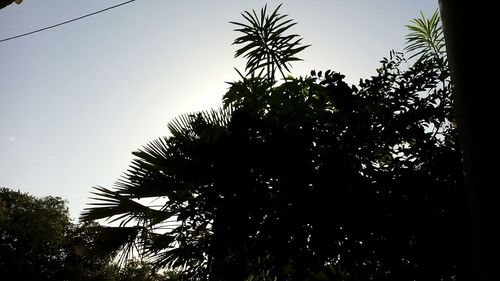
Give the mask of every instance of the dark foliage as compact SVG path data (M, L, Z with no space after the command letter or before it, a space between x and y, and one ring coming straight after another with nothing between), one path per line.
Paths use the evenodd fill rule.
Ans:
M19 192L15 192L5 188L0 188L0 268L3 276L8 276L16 280L49 280L55 278L61 268L60 263L65 259L65 253L61 251L64 243L66 229L70 227L70 223L64 201L55 197L47 197L38 199Z
M171 277L161 274L155 273L148 264L134 261L127 263L121 269L112 263L109 257L88 259L83 257L79 252L82 245L94 243L96 225L75 225L70 222L65 201L57 197L50 196L39 198L5 188L0 188L0 280L8 280L31 281L35 280L46 281L60 281L64 280L79 281L115 281L142 280L146 281L175 280L175 274L170 273Z
M246 280L252 278L260 280L303 280L310 278L365 280L429 280L450 279L455 275L457 233L455 227L461 166L451 111L448 83L441 89L443 74L433 62L419 63L404 71L400 70L401 54L395 54L383 61L378 76L361 82L359 89L342 82L343 75L330 71L292 80L273 88L262 85L263 81L253 78L234 83L226 96L227 111L187 116L170 125L173 136L154 142L138 153L130 172L118 185L118 191L105 190L122 201L116 205L89 209L84 217L99 218L108 216L102 211L114 210L110 214L124 214L139 220L141 226L123 241L142 239L144 250L153 255L158 266L184 267L189 276L203 279L210 275L213 280ZM131 199L151 196L168 198L161 210L147 207ZM173 230L163 234L148 228L160 225L168 218L178 220L170 226Z
M457 228L459 195L461 185L461 162L451 105L449 74L440 56L430 55L412 65L400 53L393 52L383 60L376 76L360 81L358 87L346 84L341 74L331 71L313 71L306 77L288 78L278 86L272 78L252 75L232 83L224 98L224 109L181 116L168 125L172 136L156 140L135 153L136 159L114 190L97 187L96 202L81 215L84 222L107 218L123 222L119 227L106 227L101 241L114 240L114 247L108 251L137 251L151 258L156 267L177 268L186 280L452 280L457 276L460 234ZM164 200L155 206L146 202L147 197Z

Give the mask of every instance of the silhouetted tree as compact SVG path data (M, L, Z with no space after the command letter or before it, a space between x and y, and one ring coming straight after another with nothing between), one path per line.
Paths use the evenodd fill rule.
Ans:
M302 60L295 56L310 45L301 46L302 39L296 34L292 34L286 35L285 33L290 28L296 24L292 19L288 19L286 14L279 14L280 4L271 14L267 14L267 5L262 9L259 14L254 10L251 12L245 11L241 14L247 21L246 23L230 22L239 27L234 30L243 34L234 40L233 45L245 45L236 51L235 57L242 56L247 59L246 68L247 74L252 76L265 74L263 77L274 83L276 69L282 76L282 78L286 80L284 73L285 70L289 72L290 62ZM255 72L260 69L259 73Z
M64 201L59 198L53 197L36 198L19 192L15 192L5 188L0 188L0 265L2 276L8 276L14 280L52 280L61 268L60 264L65 259L65 253L61 250L64 244L66 231L71 225Z
M66 280L79 281L111 281L144 280L150 281L163 280L172 280L162 274L156 273L146 264L137 262L126 263L122 269L112 263L109 255L104 258L87 259L80 255L78 250L82 245L92 243L94 238L94 225L75 225L70 222L65 201L60 198L50 196L39 198L5 188L0 188L0 272L2 280L43 280L58 281Z
M2 277L6 280L109 280L102 274L102 268L108 264L109 260L101 260L87 261L76 255L76 247L82 238L81 234L84 228L72 224L69 218L66 204L61 198L49 196L38 198L2 187L0 191L0 270Z
M331 71L313 71L306 77L288 77L281 83L275 82L274 71L282 63L260 54L246 68L252 70L239 81L233 82L224 97L222 109L180 116L169 124L171 135L152 142L134 154L137 158L113 190L97 186L95 203L81 214L84 222L106 218L122 222L119 227L104 227L101 241L114 241L108 252L122 250L127 254L136 251L150 257L154 265L179 269L185 279L194 280L452 280L456 277L459 234L455 231L457 195L461 184L461 165L451 107L449 73L440 56L430 56L410 64L402 53L392 52L382 60L376 76L360 81L358 87L346 84L341 74ZM262 9L260 19L256 12L243 14L252 25L239 24L246 35L253 26L270 28L262 34L272 34L273 26L264 23L280 16L276 11L268 18ZM144 201L149 198L160 198L164 201L156 207ZM240 41L250 47L256 36ZM264 76L254 71L263 65L267 70Z

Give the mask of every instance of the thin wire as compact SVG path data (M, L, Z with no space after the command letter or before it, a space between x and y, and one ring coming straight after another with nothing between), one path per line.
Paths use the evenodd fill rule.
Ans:
M26 36L43 31L57 27L66 24L85 18L119 7L130 3L135 1L137 0L131 0L124 2L104 9L88 14L69 20L50 26L46 27L36 30L22 34L2 39L0 39L0 43L11 40Z

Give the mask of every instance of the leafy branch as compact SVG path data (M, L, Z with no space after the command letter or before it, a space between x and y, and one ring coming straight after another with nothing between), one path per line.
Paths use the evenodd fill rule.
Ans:
M254 9L252 12L245 11L241 14L248 23L229 22L239 27L234 30L244 34L234 40L233 45L244 45L236 51L235 57L243 56L247 61L245 69L249 75L255 76L256 71L260 70L259 76L265 71L265 76L269 81L274 81L275 71L278 70L286 81L284 70L290 72L290 62L302 60L295 55L310 45L301 45L302 38L295 34L286 35L285 32L297 23L291 19L287 19L288 15L278 13L281 6L281 3L269 16L267 13L267 5L261 10L259 15Z
M420 18L412 19L410 25L406 25L410 32L405 38L407 45L404 50L409 53L411 53L410 59L414 58L418 58L418 61L426 61L436 57L443 67L446 60L446 51L443 30L438 11L435 11L433 15L429 18L426 18L422 11Z

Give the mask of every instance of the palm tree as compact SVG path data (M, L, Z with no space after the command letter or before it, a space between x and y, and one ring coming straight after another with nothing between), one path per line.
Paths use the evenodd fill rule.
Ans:
M207 264L207 255L210 245L211 225L214 219L214 211L205 208L210 207L211 196L209 191L214 184L211 174L211 163L202 161L198 153L201 147L208 145L212 142L203 136L210 134L215 139L217 132L223 135L230 116L230 109L223 109L183 115L169 123L168 127L172 136L161 138L151 142L142 149L133 153L136 157L126 174L116 184L113 190L102 187L95 187L93 200L81 215L81 221L93 221L103 219L110 223L115 223L119 225L96 228L97 241L102 242L83 249L84 255L99 254L120 253L120 260L123 261L137 254L146 257L151 257L156 267L189 268L190 277L206 276ZM149 198L157 201L148 202Z
M234 135L246 127L240 113L233 116L231 101L223 109L183 115L169 123L170 136L155 140L134 154L136 158L123 178L117 182L114 190L97 186L92 193L94 202L80 215L83 221L105 220L119 225L96 228L97 240L104 243L89 246L81 251L84 255L120 253L120 260L124 261L137 254L153 259L155 267L181 268L191 278L216 280L222 273L227 278L243 279L245 262L237 258L227 262L227 258L242 245L227 243L235 238L235 217L242 225L247 212L234 204L235 197L242 196L236 194L233 186L238 173L234 168L244 166L235 154L242 150L235 145L242 142ZM242 77L242 83L254 87L251 91L254 97L264 96L273 84L276 68L285 79L283 70L289 71L290 62L300 60L294 55L309 46L300 46L301 39L296 35L283 35L294 23L279 13L280 4L269 16L265 6L258 16L255 11L241 13L248 23L233 22L244 35L235 39L234 44L245 44L236 51L236 57L243 55L247 60L247 71L253 78ZM259 78L265 68L266 74L264 78ZM145 203L149 199L157 199L150 204ZM237 91L238 100L243 91ZM237 88L235 81L230 88ZM259 76L254 74L260 69ZM261 84L266 87L257 87Z

